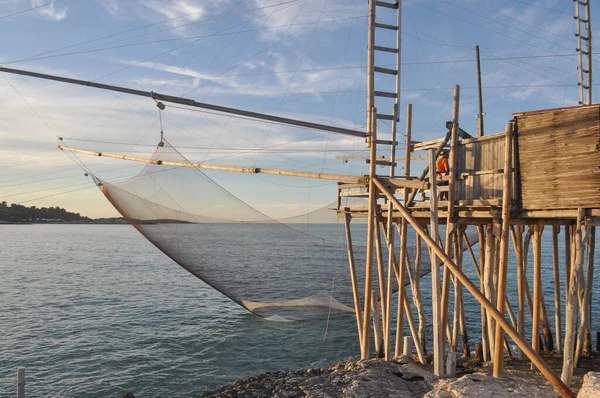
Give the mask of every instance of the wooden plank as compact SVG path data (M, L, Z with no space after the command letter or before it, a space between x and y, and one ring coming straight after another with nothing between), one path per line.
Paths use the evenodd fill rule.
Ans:
M347 248L351 280L354 304L355 318L356 318L359 341L362 341L362 328L361 330L362 315L358 285L356 275L354 256L351 231L350 228L351 215L347 211L344 216Z

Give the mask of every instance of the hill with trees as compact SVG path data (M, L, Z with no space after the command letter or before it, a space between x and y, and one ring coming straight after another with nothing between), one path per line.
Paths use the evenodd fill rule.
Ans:
M13 203L9 206L5 200L0 203L0 223L14 223L18 224L27 223L118 223L125 222L123 218L93 219L83 216L78 213L73 213L57 206L53 207L43 207L39 208L35 206L28 207L23 205Z

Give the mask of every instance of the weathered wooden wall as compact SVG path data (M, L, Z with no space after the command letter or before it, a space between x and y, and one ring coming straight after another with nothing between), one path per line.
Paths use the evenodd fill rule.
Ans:
M518 138L518 166L520 170L520 187L523 210L540 209L553 209L600 208L600 104L595 105L553 109L514 114Z
M503 178L502 170L504 166L505 140L504 132L500 134L495 134L476 139L463 140L458 147L458 179L456 188L457 194L457 200L462 201L499 200L502 198Z

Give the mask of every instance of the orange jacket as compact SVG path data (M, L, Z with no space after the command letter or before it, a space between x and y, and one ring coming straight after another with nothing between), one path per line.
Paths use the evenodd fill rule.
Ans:
M446 173L449 172L449 164L448 159L444 157L440 157L436 162L436 174Z

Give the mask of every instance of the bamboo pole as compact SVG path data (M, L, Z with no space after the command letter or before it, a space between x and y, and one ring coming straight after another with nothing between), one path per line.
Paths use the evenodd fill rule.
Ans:
M577 335L577 339L574 362L576 367L579 367L582 356L588 356L592 353L588 346L587 348L586 337L589 341L590 335L591 296L593 285L593 274L595 243L595 227L586 227L590 229L588 236L587 247L586 276L584 292L581 309L579 329Z
M439 269L437 265L436 251L430 251L431 263L432 299L433 345L434 369L434 375L440 377L444 375L444 341L442 324L441 319L441 291ZM430 189L430 230L431 238L436 244L439 237L438 226L438 209L437 186L435 172L431 172L429 176L431 188ZM429 166L430 170L435 170L435 153L433 149L429 149ZM389 198L390 202L393 199Z
M344 216L347 247L349 264L353 296L355 316L357 324L357 328L359 339L362 343L362 327L361 329L362 320L361 322L362 315L358 286L356 276L355 264L351 232L350 227L351 216L347 211Z
M543 228L539 223L533 226L534 230L533 237L533 255L534 259L533 268L533 281L534 285L533 304L532 331L532 348L539 354L540 330L541 314L542 286L541 263L541 235Z
M560 230L560 225L552 225L553 251L553 261L554 283L555 312L555 331L556 349L557 353L561 354L561 329L562 325L561 318L561 306L560 283L559 260L558 237Z
M575 339L578 304L577 290L581 281L581 269L583 262L583 249L582 245L583 237L583 227L584 209L578 209L576 228L574 236L575 246L575 260L572 265L566 305L565 322L565 333L563 355L563 366L561 378L565 385L570 386L572 381L573 371L573 364L575 344Z
M456 237L456 230L454 208L456 193L455 191L456 187L457 163L458 157L457 151L458 147L459 121L460 90L460 86L456 85L454 89L452 120L452 127L450 143L449 169L448 202L448 213L446 227L446 234L445 247L446 253L450 258L453 246L452 239ZM448 270L444 268L443 272L442 295L442 299L441 303L442 307L442 330L446 330L448 326L449 287L450 275ZM435 164L433 169L430 168L431 174L436 174L431 170L435 170Z
M505 131L505 153L503 187L502 227L500 243L499 270L498 275L497 308L500 313L504 314L505 308L507 284L508 262L508 240L511 203L512 171L512 139L513 127L512 123L507 123ZM500 377L503 372L503 348L504 332L502 328L497 328L495 336L495 348L493 360L493 377Z
M588 327L586 335L586 341L584 347L583 354L586 356L592 356L592 316L593 312L592 305L594 269L595 249L596 226L592 226L590 232L590 237L588 243L588 253L587 278L586 280L589 287L589 318Z
M245 167L224 165L220 165L205 163L196 163L181 161L173 161L154 159L149 159L140 157L125 155L98 152L58 145L58 149L100 157L105 157L117 159L157 165L185 167L245 173L254 174L264 174L288 176L308 178L349 182L364 182L366 177L334 174L278 169L273 169L257 167Z
M445 267L449 268L451 272L455 275L480 304L485 306L488 311L496 321L500 327L502 327L518 346L524 350L526 354L536 365L540 371L557 391L565 397L575 397L574 393L555 375L551 369L539 355L520 337L518 333L486 298L481 293L477 288L463 272L459 270L452 260L437 243L435 237L428 234L422 229L418 221L414 219L410 213L381 182L375 179L374 183L381 191L394 205L401 215L406 218L408 222L421 236L432 252L442 260Z

